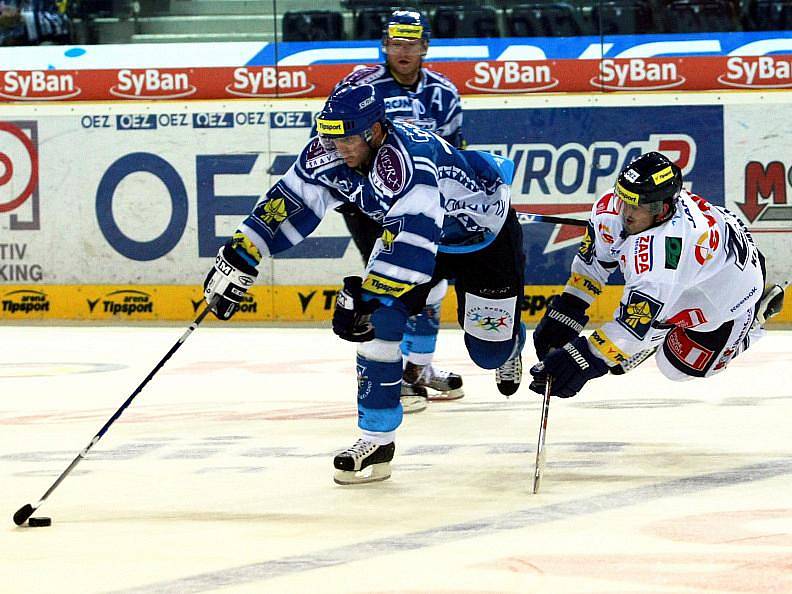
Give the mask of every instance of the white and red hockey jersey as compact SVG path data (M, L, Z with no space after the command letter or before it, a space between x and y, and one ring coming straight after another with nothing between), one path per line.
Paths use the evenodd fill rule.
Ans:
M743 223L725 208L713 205L700 197L683 190L676 201L674 215L665 222L638 234L624 236L619 199L612 193L605 194L593 207L586 236L573 262L571 276L563 290L592 304L612 273L619 267L625 278L624 292L614 318L595 331L589 339L592 349L612 366L662 341L671 327L693 328L697 331L711 331L743 314L755 305L762 295L764 281L759 252Z

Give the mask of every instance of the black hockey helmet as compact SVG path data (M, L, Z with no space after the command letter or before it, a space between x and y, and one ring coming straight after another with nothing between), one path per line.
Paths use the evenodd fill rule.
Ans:
M615 187L615 193L623 202L635 206L645 206L651 213L656 215L662 213L662 204L667 203L672 207L669 212L673 211L673 202L678 197L682 187L682 174L680 168L661 153L653 151L639 156L620 172Z

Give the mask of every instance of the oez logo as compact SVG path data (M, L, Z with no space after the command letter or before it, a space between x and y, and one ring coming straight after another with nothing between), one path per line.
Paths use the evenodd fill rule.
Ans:
M145 152L137 152L120 157L107 168L98 185L96 195L96 216L99 227L107 242L121 255L136 261L150 261L163 257L176 247L183 235L187 225L189 205L185 181L173 165L161 156ZM216 194L215 181L216 176L249 175L257 159L255 154L232 154L228 155L196 155L195 160L195 185L199 257L213 257L227 238L217 236L215 230L215 219L219 216L237 216L241 218L250 213L259 197L255 195L232 196ZM141 241L128 236L115 218L113 203L117 188L129 175L148 173L156 183L164 185L167 193L164 199L168 201L169 219L162 234L150 240ZM151 199L156 200L155 193Z

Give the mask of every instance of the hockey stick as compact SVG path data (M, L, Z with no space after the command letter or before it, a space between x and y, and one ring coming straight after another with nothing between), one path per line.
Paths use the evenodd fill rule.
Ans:
M545 447L546 432L548 417L551 392L552 377L548 376L546 382L541 417L535 465L535 471L533 481L533 494L537 494L539 490L545 465L546 452Z
M21 526L47 499L50 495L66 477L88 453L93 446L100 440L110 427L121 415L145 386L181 346L207 315L216 301L216 296L202 311L181 337L171 348L115 413L104 425L87 445L74 459L38 501L35 505L25 504L13 514L13 521L17 526Z
M527 224L539 222L543 223L562 224L585 227L588 225L588 220L569 218L556 216L522 212L516 212L518 220L521 224Z

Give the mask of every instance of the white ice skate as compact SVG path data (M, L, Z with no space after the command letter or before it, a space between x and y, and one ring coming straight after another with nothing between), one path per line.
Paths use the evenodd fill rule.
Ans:
M403 375L404 382L418 388L423 388L427 395L428 400L455 400L464 397L463 382L461 376L455 373L437 369L430 365L417 365L407 361ZM432 391L427 393L427 389Z
M401 391L400 400L404 414L411 414L423 411L427 408L427 392L425 388L407 383L403 381L401 385Z
M390 463L394 457L395 447L394 442L384 445L379 445L362 438L351 447L335 456L334 461L335 473L334 480L337 484L346 485L366 483L387 480L391 475Z

